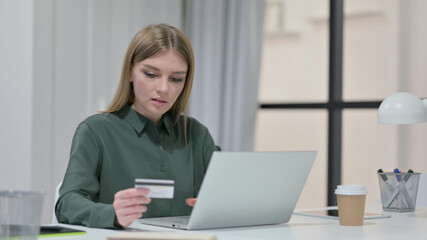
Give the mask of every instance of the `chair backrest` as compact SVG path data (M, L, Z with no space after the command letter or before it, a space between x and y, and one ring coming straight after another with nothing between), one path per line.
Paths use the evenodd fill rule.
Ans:
M62 180L61 182L59 182L56 188L55 193L53 208L52 224L58 224L58 223L55 213L55 209L56 203L59 197L59 190L62 184Z

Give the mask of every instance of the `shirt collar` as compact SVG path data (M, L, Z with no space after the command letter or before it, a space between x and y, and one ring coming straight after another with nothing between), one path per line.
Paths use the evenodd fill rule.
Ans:
M166 130L167 133L170 134L172 126L173 126L172 123L172 117L169 113L168 111L166 114L164 114L162 119L159 125L160 126L164 125L163 126Z
M150 120L147 119L147 118L140 114L130 107L130 105L126 105L123 109L122 114L123 118L131 125L138 134L142 134L141 133ZM171 117L169 113L165 113L159 123L159 128L163 128L166 129L167 134L170 134L172 126L172 122Z

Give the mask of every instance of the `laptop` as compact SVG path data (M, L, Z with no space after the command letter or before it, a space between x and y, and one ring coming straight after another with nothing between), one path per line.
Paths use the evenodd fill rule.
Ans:
M139 223L144 224L188 230L265 225L287 223L290 219L318 152L312 151L292 151L290 152L214 152L203 181L194 207L190 216L174 217L146 218L138 219Z

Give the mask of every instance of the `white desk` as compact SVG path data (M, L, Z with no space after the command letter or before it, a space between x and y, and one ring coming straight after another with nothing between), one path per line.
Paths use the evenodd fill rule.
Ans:
M404 240L427 239L427 208L417 208L414 212L406 213L401 213L385 212L385 214L391 215L391 218L369 220L365 220L364 226L356 227L350 227L340 226L337 220L326 219L294 215L292 216L291 221L287 224L264 226L236 228L219 229L196 231L182 231L188 233L194 232L201 233L215 234L219 240L261 239L263 240L274 239L376 239L385 239L390 240L395 239ZM100 229L95 229L76 226L64 225L69 227L87 230L87 234L83 235L64 237L47 237L38 239L45 240L69 239L72 240L104 240L108 237L121 232L119 231ZM156 227L139 224L134 224L130 227L140 230L153 231L177 231L173 229ZM379 206L368 206L365 211L381 213L382 211Z

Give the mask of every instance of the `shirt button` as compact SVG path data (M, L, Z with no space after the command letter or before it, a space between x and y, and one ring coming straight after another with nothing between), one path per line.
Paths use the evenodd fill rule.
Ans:
M166 171L165 170L165 169L164 165L161 165L160 170L162 172Z

